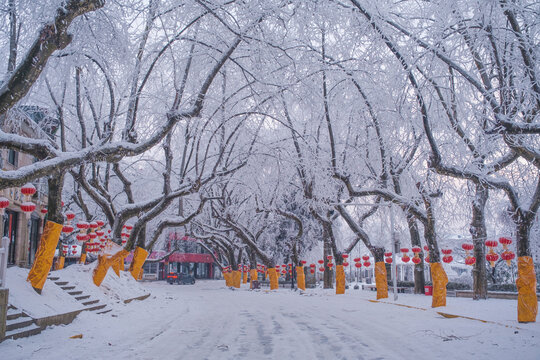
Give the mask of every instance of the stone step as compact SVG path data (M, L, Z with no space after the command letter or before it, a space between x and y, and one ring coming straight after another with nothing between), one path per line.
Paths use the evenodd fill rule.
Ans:
M104 310L96 312L98 314L104 314L112 311L112 309L107 309L105 310Z
M75 299L81 301L79 300L84 300L90 298L90 295L82 295L80 296L76 296Z
M12 320L18 318L22 316L22 311L15 308L8 308L7 313L7 320Z
M33 324L33 319L29 317L18 317L18 318L6 321L6 331L10 331L18 329L29 326Z
M59 279L60 278L55 276L51 276L47 278L50 279L48 280L55 281Z
M108 305L104 304L100 304L102 305L91 306L84 309L84 310L89 311L94 311L102 309L106 307Z
M69 283L66 281L55 281L55 284L61 286L66 285Z
M61 286L62 289L68 291L66 290L71 290L75 289L75 286Z
M39 326L35 324L31 324L30 326L13 330L11 331L6 331L6 334L4 340L7 339L17 339L19 338L26 337L34 335L41 333L41 329L42 330Z
M97 299L95 300L91 300L81 303L86 306L98 303L100 301Z
M73 296L82 294L82 291L68 291L68 294Z

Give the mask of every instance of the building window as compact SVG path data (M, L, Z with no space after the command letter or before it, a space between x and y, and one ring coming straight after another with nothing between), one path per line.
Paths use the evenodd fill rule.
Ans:
M18 160L18 153L15 151L11 149L10 148L8 155L8 162L13 165L16 166L17 166Z

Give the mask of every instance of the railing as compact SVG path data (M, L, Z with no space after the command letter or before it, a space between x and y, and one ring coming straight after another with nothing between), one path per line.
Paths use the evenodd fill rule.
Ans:
M9 249L9 238L7 237L3 237L1 241L0 254L0 288L7 287L6 282L6 277Z

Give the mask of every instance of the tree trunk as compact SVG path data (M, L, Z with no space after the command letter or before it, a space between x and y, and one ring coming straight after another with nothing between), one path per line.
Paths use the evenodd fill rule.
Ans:
M476 187L476 193L475 198L472 203L472 219L470 229L474 246L474 255L476 259L472 272L473 278L473 300L487 299L487 279L485 253L485 241L487 237L487 234L485 222L485 207L488 197L488 189L483 185L477 182Z
M62 211L62 197L61 197L64 181L65 172L61 172L59 173L53 173L48 179L48 205L47 220L60 224L64 224L64 217Z
M414 294L424 294L425 283L424 266L424 259L423 252L419 252L419 256L421 260L420 264L415 264L414 269ZM421 248L420 234L419 233L418 226L415 219L412 215L407 214L407 220L411 241L412 247L417 246Z

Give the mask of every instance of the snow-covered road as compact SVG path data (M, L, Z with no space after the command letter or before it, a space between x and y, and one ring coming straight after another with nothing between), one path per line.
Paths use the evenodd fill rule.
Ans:
M384 303L368 301L374 298L374 292L349 290L345 295L335 296L332 291L310 290L304 295L289 289L280 289L276 292L226 289L222 281L200 281L194 286L168 285L162 282L143 284L152 294L147 300L128 304L116 304L112 313L101 315L86 313L80 315L71 325L54 327L37 336L14 341L10 340L0 344L0 360L21 359L249 359L426 359L445 358L504 359L509 357L521 360L540 359L540 327L536 324L518 324L515 320L515 302L507 300L492 300L477 302L467 299L449 298L449 306L439 311L478 317L499 323L487 323L461 318L446 319L429 308L429 296L400 295L399 302L428 309L423 310ZM83 334L83 339L70 339L69 336Z

